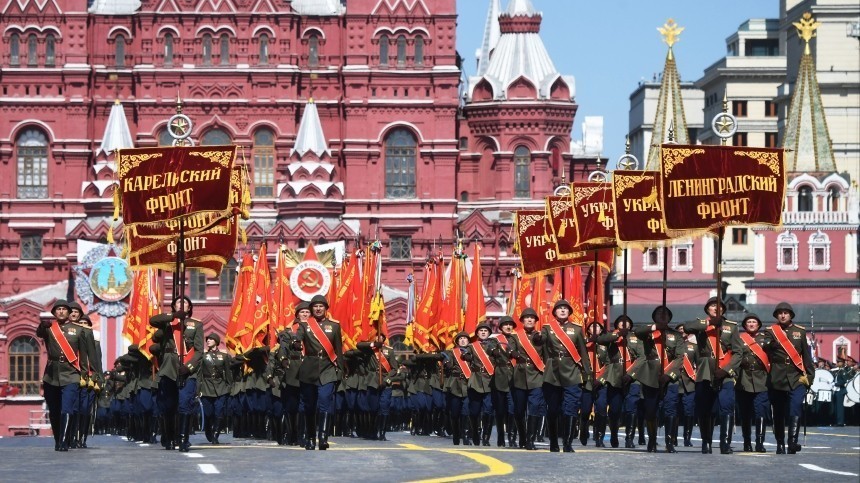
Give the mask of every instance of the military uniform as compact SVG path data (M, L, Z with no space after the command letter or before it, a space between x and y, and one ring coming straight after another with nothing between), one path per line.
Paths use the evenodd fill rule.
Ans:
M792 455L800 450L799 437L800 421L803 401L810 383L814 378L814 366L806 335L806 329L790 321L786 323L779 323L768 327L766 331L772 340L768 354L771 364L769 396L773 409L774 433L777 444L777 454L785 451L785 423L788 419L788 441L787 452ZM791 306L784 302L777 305L773 314L775 318L780 311L788 311L792 320L795 315Z
M199 375L199 385L205 425L204 430L208 440L214 444L219 444L219 438L224 417L226 416L226 405L232 382L231 359L230 355L219 350L220 338L217 334L212 333L206 338L216 340L215 347L207 351L202 359Z
M524 449L535 450L534 444L541 420L546 414L546 407L543 392L543 374L545 369L540 346L536 346L533 341L541 334L536 330L523 328L515 332L513 336L509 338L508 354L517 363L513 371L513 380L512 395L514 407L514 417L519 437L519 447ZM531 308L526 308L520 315L520 323L528 316L538 321L538 314Z
M591 366L586 356L586 349L582 328L568 320L557 321L561 334L551 328L551 323L545 324L536 342L541 346L543 358L546 368L544 372L543 391L547 406L547 424L551 452L558 452L558 420L561 415L561 434L565 452L573 452L571 444L574 421L578 418L582 394L582 385L591 375ZM566 300L559 300L553 308L553 315L561 307L566 306L572 312L570 305ZM576 351L571 352L567 349L566 342L561 338L566 338Z
M452 432L452 441L454 445L460 445L461 439L464 445L478 444L474 435L475 429L469 428L472 432L471 441L466 437L467 420L470 424L468 403L469 381L471 374L471 366L465 359L465 353L469 350L464 346L460 346L458 342L461 338L469 339L468 333L460 332L454 337L455 347L443 353L444 360L443 364L445 377L445 391L449 413ZM417 357L437 356L434 354L422 354Z
M82 382L80 387L77 411L72 418L72 427L73 437L70 448L85 448L91 420L91 416L95 400L95 388L101 377L101 357L95 342L90 320L85 314L83 308L75 302L71 302L69 321L80 328L83 344L86 349L87 357L86 362L82 361Z
M582 403L579 421L579 437L581 445L587 445L589 434L589 417L593 408L594 416L594 428L593 437L596 447L604 447L604 438L607 420L607 404L608 387L601 381L609 361L607 347L596 342L597 336L590 336L586 345L587 357L590 362L595 375L584 383ZM590 325L585 333L589 333Z
M760 319L754 314L748 314L742 322L741 335L743 346L739 373L736 386L736 394L744 443L744 451L749 452L753 451L751 429L755 426L755 452L765 452L764 446L765 420L770 406L767 391L768 378L770 369L770 363L766 351L771 343L770 335L765 331L760 330L762 324ZM755 320L759 327L753 332L748 332L745 326L748 320Z
M678 405L684 416L684 424L683 443L685 447L692 447L692 432L695 425L695 403L696 369L699 353L697 344L689 341L685 338L682 343L680 349L674 362L667 372L669 376L677 385L679 396ZM677 434L677 423L673 435L673 443L677 445L675 441Z
M496 370L489 355L497 350L498 342L493 338L487 338L468 345L463 357L468 362L472 372L469 378L468 395L470 429L474 445L490 446L489 440L491 436L493 409L493 394L492 381ZM483 329L490 333L490 327L483 323L476 327L476 332Z
M48 358L43 377L43 391L55 440L55 451L67 451L72 440L71 419L77 410L81 377L81 367L86 367L87 352L80 327L70 323L65 317L52 320L42 320L36 331L37 336L44 340ZM56 315L60 308L67 312L70 304L63 300L57 300L52 309L52 314Z
M366 403L368 414L366 423L367 431L370 435L370 439L386 441L386 434L387 420L390 414L391 402L391 390L389 376L396 371L397 363L394 357L392 347L380 345L375 342L359 342L356 347L365 354L366 380Z
M615 331L598 336L594 342L605 347L606 351L607 362L599 379L602 385L606 387L606 392L608 411L608 423L610 430L610 444L614 448L619 447L618 433L620 426L624 401L628 386L625 382L626 371L632 364L631 356L627 346L628 338L622 335L618 330L619 323L626 322L632 323L627 316L621 315L614 321ZM635 411L629 414L628 429L635 427ZM631 435L629 444L633 445Z
M284 414L283 425L284 443L292 446L298 445L300 435L299 418L304 419L304 413L299 414L300 394L300 385L298 374L302 359L302 352L293 347L293 337L298 329L298 323L293 323L292 327L288 327L278 334L278 350L270 362L279 368L276 372L278 376L282 406Z
M513 380L514 365L516 361L512 359L510 341L514 336L513 332L507 335L502 332L495 336L497 343L490 357L495 368L495 372L492 379L493 403L497 435L497 447L505 447L505 436L507 428L508 445L512 447L516 445L514 436L516 432L513 422L513 405L511 391ZM508 325L515 329L516 324L510 316L503 316L499 323L500 330Z

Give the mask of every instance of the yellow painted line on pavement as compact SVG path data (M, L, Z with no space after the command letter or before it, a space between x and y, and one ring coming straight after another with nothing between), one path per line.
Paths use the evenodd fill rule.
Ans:
M411 483L438 483L459 481L483 478L495 476L504 476L512 473L514 469L512 465L503 462L497 459L487 455L472 451L454 450L441 450L426 448L412 444L399 444L403 447L410 450L431 451L440 452L464 456L475 461L480 464L488 467L489 471L478 473L469 473L415 481Z
M838 434L830 433L809 432L806 434L811 435L831 436L838 437L842 437L855 438L855 439L859 436L855 435L857 434L853 435Z

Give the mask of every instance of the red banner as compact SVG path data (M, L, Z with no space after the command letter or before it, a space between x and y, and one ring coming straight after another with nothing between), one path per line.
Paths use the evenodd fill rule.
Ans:
M665 224L663 217L661 186L658 181L659 171L614 170L612 179L613 197L616 210L615 219L616 237L620 246L641 248L659 246L670 240L665 230Z
M784 150L746 147L663 145L661 149L661 178L662 198L667 234L672 237L689 236L714 228L729 225L757 225L780 226L785 194Z
M570 196L550 196L546 198L546 225L545 229L546 233L552 235L555 242L558 255L560 259L567 259L578 256L582 249L577 246L578 240L578 234L573 212L573 203Z
M583 182L571 184L571 198L573 202L573 211L577 234L577 246L580 251L601 248L616 247L615 230L615 209L613 201L611 183L603 183Z
M584 252L578 252L565 259L559 259L555 245L553 235L549 235L544 232L546 221L546 212L542 210L519 210L515 212L514 223L514 229L516 237L516 246L519 254L523 275L528 276L550 272L560 267L588 264L593 264L595 260L594 251ZM598 250L598 263L609 271L613 262L614 250L610 249Z

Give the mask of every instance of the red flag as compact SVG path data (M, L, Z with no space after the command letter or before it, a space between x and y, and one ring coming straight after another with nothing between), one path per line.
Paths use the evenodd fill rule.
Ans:
M439 268L439 264L436 259L432 259L425 264L425 271L424 284L421 297L413 324L413 339L415 347L425 352L430 350L431 331L438 314L439 306L439 300L442 294L439 290L440 285L437 278L441 276L441 272Z
M547 303L546 278L543 274L538 274L534 280L534 286L532 298L532 306L539 316L536 326L536 330L540 331L547 320L547 317L551 317L551 307L548 307Z
M473 337L478 324L485 321L487 312L482 281L482 274L480 256L480 247L475 242L475 254L472 266L472 270L467 289L467 301L464 330Z
M436 333L440 345L439 349L446 349L453 347L454 337L459 329L464 326L463 300L463 289L464 269L462 256L460 250L455 250L449 268L450 272L446 290L446 296L441 311Z
M522 276L517 270L513 281L514 293L509 315L510 315L517 320L524 309L531 306L530 304L532 300L531 296L533 291L534 278Z
M581 270L581 266L573 266L565 269L569 274L566 284L566 296L572 307L571 320L578 325L584 325L585 319L585 308L583 294L583 286Z
M335 297L336 304L332 314L335 319L341 322L341 331L345 350L354 349L356 344L355 333L354 315L358 306L357 303L358 299L356 289L361 283L360 274L360 267L361 259L356 255L351 254L345 259L340 275L340 279Z
M292 292L290 284L290 279L289 270L286 265L286 255L284 250L278 250L278 255L276 263L275 279L273 283L273 291L271 311L271 317L269 327L269 342L272 347L277 339L277 333L283 330L291 325L295 317L294 311L297 299Z
M150 270L134 271L133 286L128 313L123 330L123 335L130 343L138 345L139 349L149 360L153 356L149 350L152 344L152 336L155 331L149 324L150 318L160 312L161 302L157 274Z
M604 324L604 315L605 311L604 300L604 284L603 280L602 269L598 267L598 271L592 270L588 280L588 292L586 295L588 302L588 323L596 321L601 324ZM595 283L597 284L596 297L595 296Z
M241 321L242 319L243 308L246 304L245 302L251 298L253 288L254 266L253 256L250 254L245 254L239 272L234 294L234 298L230 313L230 318L228 322L225 337L225 343L228 349L235 352L244 352L245 348L241 346L240 338L246 330Z
M242 339L246 350L267 346L266 337L268 333L271 316L270 310L271 304L271 274L266 252L266 245L262 244L255 267L253 298L251 300L252 318L246 320L246 329L250 322L250 331Z

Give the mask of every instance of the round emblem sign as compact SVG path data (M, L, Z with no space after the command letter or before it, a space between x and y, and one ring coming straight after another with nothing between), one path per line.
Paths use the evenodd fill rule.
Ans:
M125 260L115 257L106 257L94 264L91 270L89 280L91 288L96 297L104 301L111 302L115 302L123 299L128 296L132 288L133 281L131 272L128 264Z
M315 295L326 295L331 285L331 275L326 267L318 261L314 260L307 260L299 263L293 270L290 277L290 283L293 293L299 298L304 301L310 301Z

